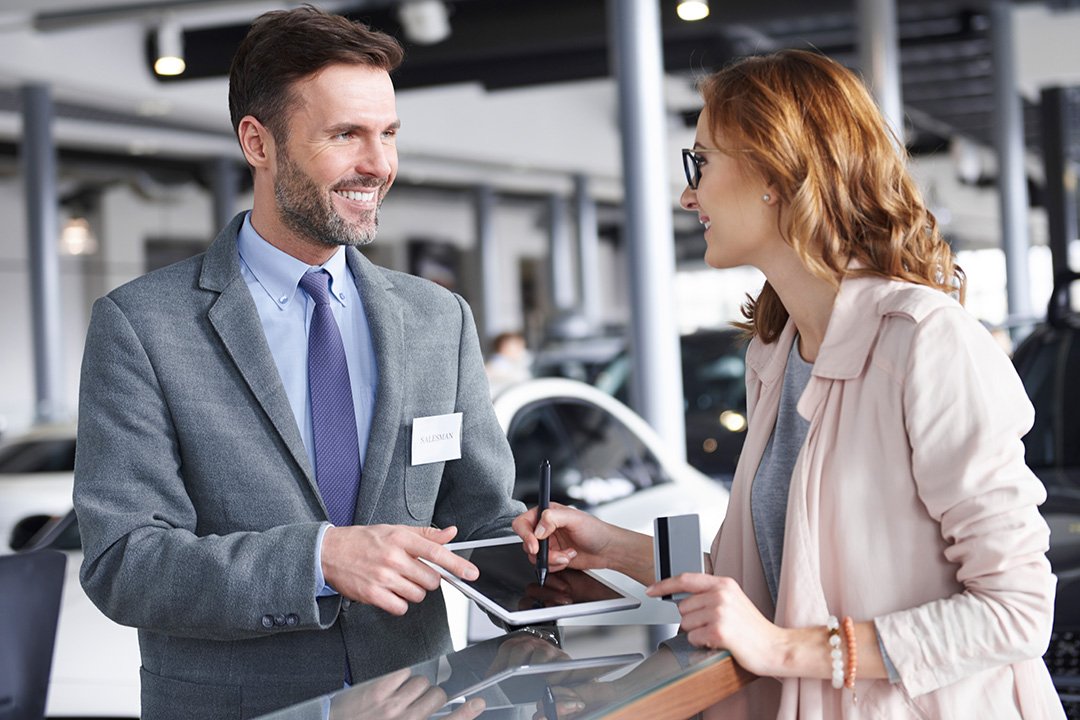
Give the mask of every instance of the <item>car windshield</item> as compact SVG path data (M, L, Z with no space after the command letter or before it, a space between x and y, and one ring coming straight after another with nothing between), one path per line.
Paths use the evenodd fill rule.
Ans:
M52 473L59 472L73 472L75 460L75 438L54 438L19 441L0 448L0 474Z

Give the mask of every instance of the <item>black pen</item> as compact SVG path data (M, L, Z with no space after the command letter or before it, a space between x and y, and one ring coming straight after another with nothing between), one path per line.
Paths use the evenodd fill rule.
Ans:
M545 717L545 720L558 720L558 715L556 702L552 691L550 685L545 685L544 694L542 704Z
M539 499L537 511L537 524L539 524L542 513L549 508L551 484L551 469L550 462L546 459L541 463L540 470ZM538 581L542 587L545 583L548 572L548 538L540 539L536 563Z

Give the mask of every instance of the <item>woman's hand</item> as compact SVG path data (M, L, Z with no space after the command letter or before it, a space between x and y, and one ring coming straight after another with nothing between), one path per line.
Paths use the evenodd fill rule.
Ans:
M743 591L739 584L731 578L699 573L685 573L654 584L646 589L646 594L653 597L683 592L692 594L678 603L681 619L681 630L687 633L687 639L694 646L715 649L727 649L743 668L757 675L782 676L790 674L796 668L785 668L785 659L790 643L795 639L791 631L777 626L764 617ZM822 648L822 658L827 655Z
M534 563L539 549L539 540L545 538L549 539L548 562L549 571L554 572L570 567L577 569L592 569L609 567L609 558L605 556L618 536L620 529L606 523L585 512L558 503L552 502L543 515L539 526L536 522L536 508L531 509L516 518L512 525L514 531L523 541L524 548Z

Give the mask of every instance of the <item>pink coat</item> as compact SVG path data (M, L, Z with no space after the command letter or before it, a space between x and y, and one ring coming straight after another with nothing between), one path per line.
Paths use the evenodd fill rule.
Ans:
M857 680L858 704L827 680L761 679L706 716L765 718L1065 718L1042 658L1051 632L1055 581L1045 556L1050 531L1036 509L1045 498L1045 489L1025 465L1022 437L1033 425L1033 410L1007 356L978 322L946 294L919 286L873 278L843 280L810 381L797 409L811 424L792 476L777 606L774 610L763 574L750 513L750 487L775 421L786 361L796 331L790 320L776 343L752 342L747 353L749 429L734 481L728 514L712 548L713 573L735 578L763 613L782 627L823 625L829 615L874 622L902 681Z

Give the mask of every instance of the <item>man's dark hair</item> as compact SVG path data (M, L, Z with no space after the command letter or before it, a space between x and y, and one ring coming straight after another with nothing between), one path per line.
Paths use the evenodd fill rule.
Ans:
M287 114L294 100L292 84L333 64L339 63L364 65L391 72L399 66L403 58L403 46L392 36L341 16L328 13L309 5L286 11L270 11L256 18L232 59L229 81L229 106L235 134L244 115L251 115L267 127L279 143L284 142L287 134Z

